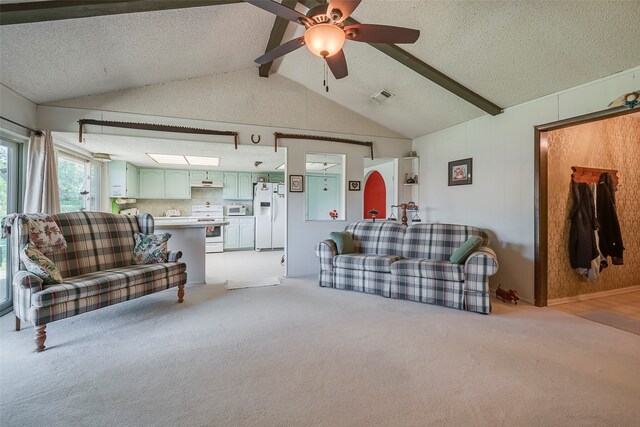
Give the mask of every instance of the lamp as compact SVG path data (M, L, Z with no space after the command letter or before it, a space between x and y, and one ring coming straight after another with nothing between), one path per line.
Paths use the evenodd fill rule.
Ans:
M324 58L333 56L341 50L345 41L345 34L343 29L331 24L326 23L312 26L305 31L304 38L305 44L313 54Z
M93 159L95 160L107 162L113 161L110 155L106 153L94 153L93 155Z

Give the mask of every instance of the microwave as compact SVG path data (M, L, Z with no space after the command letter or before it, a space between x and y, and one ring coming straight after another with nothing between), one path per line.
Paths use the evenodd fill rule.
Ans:
M229 206L225 206L227 216L245 216L246 214L246 206L242 205L231 205Z

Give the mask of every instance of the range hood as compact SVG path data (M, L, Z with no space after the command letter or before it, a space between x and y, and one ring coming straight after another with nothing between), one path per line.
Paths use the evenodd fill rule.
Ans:
M206 180L203 180L199 181L191 181L191 187L208 188L223 188L223 182L219 181Z

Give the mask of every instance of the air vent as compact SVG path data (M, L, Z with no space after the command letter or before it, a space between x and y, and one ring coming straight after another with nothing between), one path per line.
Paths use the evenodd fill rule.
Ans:
M371 97L371 100L381 104L382 103L395 95L386 90L382 90Z

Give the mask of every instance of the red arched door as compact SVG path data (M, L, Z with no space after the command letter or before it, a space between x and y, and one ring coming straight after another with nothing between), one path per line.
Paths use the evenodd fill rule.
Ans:
M364 189L364 218L369 220L373 216L367 212L374 209L380 213L375 217L380 218L386 218L386 187L383 176L377 171L373 171L369 176L366 181Z

